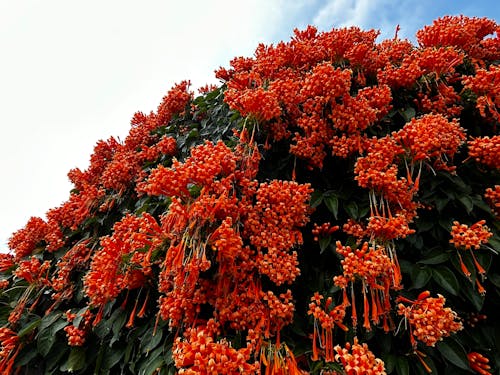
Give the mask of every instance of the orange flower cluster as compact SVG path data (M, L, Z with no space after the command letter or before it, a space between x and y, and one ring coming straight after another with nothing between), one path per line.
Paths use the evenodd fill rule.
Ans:
M251 359L252 350L249 346L238 349L232 348L231 344L224 339L218 341L214 340L214 334L211 330L213 322L206 327L202 326L190 328L187 328L182 337L178 337L174 342L172 351L175 365L178 369L178 374L242 374L256 374L260 373L260 367L258 362L248 363Z
M312 298L311 296L311 303L309 305L308 315L312 315L314 318L313 353L312 359L315 361L319 359L317 343L319 341L325 361L330 362L334 360L333 343L333 328L337 326L345 331L349 330L343 323L346 312L346 305L342 304L334 307L332 297L328 297L323 308L321 302L324 297L316 292ZM320 325L321 330L318 329Z
M499 136L485 137L480 137L472 139L468 142L469 154L470 157L475 159L476 161L485 165L493 169L500 170L500 134Z
M364 82L364 73L373 74L395 55L388 47L378 49L375 40L377 33L373 31L364 32L357 28L343 29L335 29L330 32L320 33L313 27L309 27L305 32L295 31L295 36L290 43L281 43L275 47L262 45L257 49L254 59L236 59L231 62L232 70L220 69L216 76L227 81L226 102L244 116L251 115L264 122L274 141L294 136L290 152L307 160L313 167L321 167L329 147L337 154L346 153L342 136L346 135L356 137L375 122L385 116L390 111L391 92L388 86L382 85L354 90L350 81ZM351 66L356 68L356 76L351 69L345 68L344 60L350 62ZM359 147L348 147L347 154L357 151Z
M115 224L113 228L114 233L110 236L102 237L100 242L101 248L93 256L89 271L84 279L85 292L90 299L90 304L102 308L105 303L116 298L121 291L127 288L132 289L142 286L146 278L136 275L136 267L140 267L140 274L145 276L151 273L150 257L152 252L162 241L162 230L154 218L149 213L144 213L139 217L128 214L120 221ZM123 261L128 257L128 262Z
M17 333L6 327L0 327L0 371L5 374L10 374L12 370L14 363L15 359L21 348L19 344L19 338L17 335Z
M12 267L13 267L15 263L14 261L14 257L12 254L8 253L1 253L0 256L0 272L4 272L8 270Z
M393 134L395 138L407 151L407 155L413 164L423 160L427 161L434 160L434 168L443 168L446 164L446 160L454 155L465 139L465 132L459 125L457 120L449 121L442 115L426 115L418 119L413 119L408 123L399 131Z
M88 246L90 240L85 240L76 244L62 256L56 265L57 269L51 279L51 286L55 293L51 297L56 301L60 301L71 298L73 294L73 289L74 287L71 282L71 273L77 269L86 269L90 260L91 250Z
M485 192L485 198L488 202L494 214L497 218L500 217L500 185L496 185L492 188L487 188Z
M419 93L418 98L414 100L420 111L424 113L437 114L441 114L449 118L458 118L463 108L461 104L461 97L454 89L443 82L439 82L437 85L436 92L424 93Z
M44 241L48 232L47 223L43 219L36 217L31 217L28 221L25 227L15 232L9 240L8 245L10 249L14 251L17 260L29 255L33 252L37 245L41 245L41 242Z
M466 88L470 89L478 96L476 105L479 111L482 116L495 122L500 122L500 66L490 65L488 69L477 69L476 75L472 77L470 76L464 77L463 82Z
M466 277L470 278L471 273L463 261L460 250L469 250L476 269L480 276L484 278L487 271L481 266L473 251L479 249L482 244L486 244L493 234L485 224L486 220L482 220L470 226L454 221L451 232L452 239L450 241L458 250L457 254L459 258L461 269ZM486 292L486 291L477 277L475 281L479 291L483 296Z
M87 308L82 314L78 326L71 323L76 319L77 315L68 310L65 315L67 320L69 324L64 328L68 341L68 345L73 346L82 346L85 342L86 336L91 326L94 315Z
M452 238L450 241L454 246L458 248L471 249L479 249L481 245L487 243L489 239L493 234L485 224L486 220L482 220L476 223L475 223L469 227L469 226L465 224L461 224L455 220L453 223L451 233Z
M398 303L398 314L403 316L408 320L410 329L410 341L415 349L417 345L416 339L428 346L433 346L439 341L455 332L460 331L463 327L462 323L457 319L457 314L448 307L444 307L446 300L443 296L438 294L438 298L430 297L430 292L422 292L416 301L409 300L403 297L399 297L398 300L406 303L410 303L410 306L406 306L402 303Z
M335 361L341 363L344 368L345 374L350 375L386 375L384 363L381 359L375 357L375 356L369 349L366 343L360 344L355 336L353 344L347 342L344 348L338 345L333 348L337 354L335 354Z
M330 222L326 222L320 225L316 223L314 223L314 228L313 226L312 232L315 241L319 241L319 237L324 237L329 236L339 229L339 226L335 225L336 226L332 226Z
M354 289L354 282L359 279L362 283L363 303L363 327L368 330L371 330L371 322L376 325L380 323L382 317L384 329L388 330L387 316L391 307L389 297L389 289L399 289L399 277L395 277L395 273L400 271L396 269L386 251L382 246L372 247L366 242L359 248L354 250L337 242L335 251L344 257L341 262L343 270L343 274L334 277L334 284L343 289L343 294L344 298L343 303L344 306L351 306L353 327L357 327L357 313ZM346 290L349 284L351 284L351 300L349 301Z
M14 271L14 275L19 278L26 280L29 284L34 284L38 283L47 285L49 283L48 278L48 271L50 267L50 262L46 261L42 263L39 259L32 256L30 260L24 260L19 263L18 268Z
M487 364L489 363L489 359L481 354L477 352L471 352L467 354L467 356L469 363L470 368L480 375L491 375L492 373L490 372L491 368L492 367Z
M287 250L298 244L302 243L302 232L298 229L308 223L308 208L305 204L312 190L308 184L301 185L290 181L271 181L273 182L260 184L255 196L256 202L249 211L245 224L244 235L248 236L252 245L259 251L267 248L267 252L259 254L258 260L260 273L267 275L275 284L280 285L285 282L289 283L293 282L300 272L298 265L296 251L289 254Z
M299 369L297 362L293 353L286 344L278 345L269 344L261 348L260 363L266 367L264 374L267 375L304 375L309 373Z
M416 33L418 43L424 47L429 47L452 46L464 51L474 59L492 60L491 56L497 56L500 51L500 47L497 42L484 38L488 35L493 34L498 31L498 25L492 20L486 18L482 18L462 16L447 16L436 19L431 26L426 26Z
M307 223L309 211L307 202L312 191L309 186L287 181L274 181L258 184L255 179L260 153L244 129L240 136L241 143L233 150L220 141L216 144L208 142L193 148L190 156L182 162L174 160L171 167L160 166L151 171L149 178L138 186L138 192L159 196L168 196L171 202L168 211L161 216L161 229L167 247L159 279L159 316L173 327L193 326L203 307L213 310L213 322L219 326L247 332L248 352L258 351L264 338L276 335L278 342L280 330L292 321L294 309L292 291L276 294L271 290L263 290L260 278L266 276L275 285L292 282L299 273L297 252L290 250L302 242L301 228ZM185 354L195 337L187 337L178 341L180 359L176 363L187 371L197 368L195 362L185 361ZM196 324L197 329L188 332L206 335L205 324ZM214 278L205 278L208 270L218 275ZM213 344L220 348L223 341Z

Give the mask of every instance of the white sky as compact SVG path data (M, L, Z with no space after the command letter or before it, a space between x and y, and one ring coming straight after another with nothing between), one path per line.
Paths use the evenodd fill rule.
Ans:
M127 134L131 117L137 111L148 112L155 109L171 85L189 78L195 87L216 82L212 71L236 56L251 56L259 42L270 43L288 39L294 27L303 28L308 24L315 24L321 29L348 25L381 28L384 36L392 36L397 23L403 28L402 35L413 36L416 30L441 15L436 4L450 3L445 1L398 2L383 0L245 0L193 0L189 1L149 0L138 1L126 0L0 0L0 251L7 251L6 243L12 232L24 226L31 216L43 217L48 209L58 206L68 198L71 187L66 173L75 166L85 170L94 145L98 140L116 136L123 138ZM435 4L433 15L428 12L428 4ZM466 2L455 13L464 11L469 6ZM491 12L478 15L492 17ZM496 3L485 0L485 5Z

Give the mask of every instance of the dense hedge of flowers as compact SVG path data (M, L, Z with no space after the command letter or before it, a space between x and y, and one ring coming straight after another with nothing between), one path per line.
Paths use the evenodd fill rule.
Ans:
M500 137L498 130L500 115L500 25L488 18L442 17L417 33L418 46L397 37L377 42L378 32L354 27L320 32L311 26L278 45L259 45L253 58L234 58L229 67L216 70L221 87L204 87L196 98L185 81L171 88L155 112L134 114L128 135L122 143L114 138L97 142L87 170L73 169L68 175L74 186L66 203L47 212L45 219L34 217L9 239L10 254L0 254L0 372L7 374L55 374L64 372L106 374L324 374L493 373L500 369L499 272Z

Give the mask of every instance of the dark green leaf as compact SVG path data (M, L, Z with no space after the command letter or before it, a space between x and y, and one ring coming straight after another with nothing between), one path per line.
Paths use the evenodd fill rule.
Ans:
M103 368L106 369L111 369L121 360L125 353L125 348L121 346L117 346L115 347L107 348L106 353L104 357L103 364Z
M336 220L338 217L338 212L339 202L337 197L335 196L325 196L324 195L323 200L328 209L333 215Z
M35 358L38 354L36 350L34 350L30 347L24 347L16 358L16 365L19 366L25 366Z
M161 341L161 340L163 336L163 331L161 330L157 330L155 335L147 336L144 337L145 340L142 351L145 353L147 353L156 348Z
M500 275L495 273L492 273L488 275L488 277L489 281L494 284L497 288L500 288Z
M35 320L31 322L30 322L21 329L18 333L18 337L21 338L31 333L40 325L41 321L41 319L39 318Z
M449 254L442 251L439 253L433 253L426 257L420 261L416 262L419 264L423 264L430 265L438 264L446 262L449 258Z
M359 218L358 211L358 206L356 202L355 201L351 201L345 205L345 209L347 213L350 218L357 219Z
M462 196L458 198L458 199L465 208L467 213L468 214L470 214L472 212L474 205L472 199L468 196Z
M114 320L112 327L113 336L110 342L110 346L111 345L116 341L117 341L120 335L122 329L126 322L127 318L127 314L125 310L119 309L117 310L119 312Z
M413 283L412 288L417 289L423 288L428 283L432 276L432 274L431 270L427 267L416 267L412 269L411 276Z
M43 317L40 324L39 329L40 332L45 330L46 328L50 326L54 323L61 317L62 313L58 312L53 312Z
M396 359L395 367L396 373L399 375L409 375L409 366L407 358L400 356Z
M442 287L449 292L454 295L458 295L460 290L460 286L458 281L454 273L447 267L441 266L442 267L437 267L432 270L432 276L435 281Z
M323 194L321 191L317 190L316 190L312 193L310 201L310 206L314 208L316 207L322 202L323 198Z
M320 253L323 253L327 247L328 247L331 242L332 237L331 236L328 236L324 237L320 237L319 239Z
M439 342L436 346L438 350L442 355L445 360L452 363L458 367L466 370L469 369L469 365L466 352L462 346L456 341L452 338L448 338L443 341Z
M60 368L61 372L62 371L68 372L67 371L71 372L83 369L85 366L85 361L86 357L84 348L78 347L73 347L71 350L67 360Z
M48 354L56 340L56 338L55 334L53 334L51 329L44 329L39 332L37 336L37 349L40 354L45 357Z
M385 368L387 373L392 373L395 367L396 363L396 356L393 354L385 354L387 355L382 355L382 358L385 364Z
M468 282L463 282L461 285L461 295L465 297L465 299L466 299L471 302L474 307L478 312L482 309L484 302L485 299L478 292L475 287L475 284L472 282L466 281Z
M155 350L145 357L140 367L140 374L152 374L158 368L164 366L165 360L163 353L163 348L160 347Z
M50 329L53 335L54 335L59 331L68 325L68 323L66 320L62 319L61 319L51 325Z

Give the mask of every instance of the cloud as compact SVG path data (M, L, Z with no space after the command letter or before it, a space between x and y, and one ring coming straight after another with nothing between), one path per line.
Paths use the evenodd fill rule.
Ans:
M424 9L425 9L427 0L424 0L419 3L411 2L395 2L388 0L329 0L321 7L313 18L313 22L322 30L328 30L334 27L339 28L344 27L357 26L363 29L377 29L381 31L381 39L389 38L393 37L397 25L401 25L400 37L413 39L416 31L423 25L426 19Z

